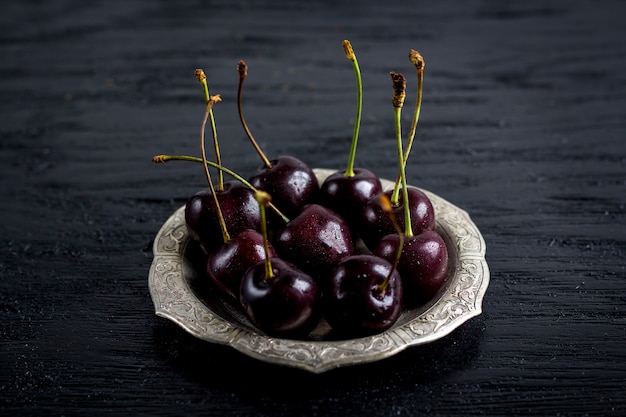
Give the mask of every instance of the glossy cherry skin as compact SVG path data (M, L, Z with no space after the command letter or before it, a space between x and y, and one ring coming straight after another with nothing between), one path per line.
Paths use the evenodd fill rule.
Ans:
M283 214L289 218L296 215L305 204L312 202L314 198L319 190L319 183L312 169L306 164L293 156L283 155L269 161L273 165L270 169L264 166L260 167L249 179L249 183L254 187L269 193L272 198L272 202ZM273 211L269 213L273 216Z
M207 276L211 282L220 293L231 301L239 302L240 286L242 278L247 269L265 259L264 239L261 233L252 229L244 229L235 235L228 241L209 254L206 265ZM276 254L273 247L269 244L269 256L275 258Z
M391 263L379 257L366 254L361 254L344 258L336 266L330 276L330 285L324 294L324 315L328 323L338 336L355 337L379 333L391 327L397 320L401 313L403 293L402 281L399 272L393 268ZM381 285L389 275L389 281L383 292Z
M359 235L367 246L372 250L377 244L380 239L385 235L397 233L389 216L383 209L380 199L380 194L371 198L366 202L361 211L361 222L359 228ZM408 194L412 231L415 236L427 230L434 230L435 224L435 217L434 208L431 201L425 193L418 189L413 187L408 187ZM399 195L398 205L393 208L394 215L399 225L404 231L404 201L403 194L401 191ZM391 199L392 194L392 190L387 190L384 194Z
M209 253L222 245L224 241L213 196L209 188L196 192L187 202L185 209L185 219L190 238L198 242L205 252ZM244 229L260 230L260 213L259 206L251 190L238 181L232 181L224 182L224 189L216 192L220 206L230 236L232 236Z
M429 230L418 235L405 237L401 256L397 268L402 278L404 290L404 305L408 308L419 306L431 300L445 283L447 277L449 256L445 241L436 231ZM382 238L373 253L391 262L395 259L400 239L396 233Z
M354 253L355 249L354 242L348 225L343 218L328 208L318 204L307 204L297 216L276 232L272 240L272 244L280 257L294 264L308 274L314 277L318 277L330 271L339 260Z
M354 168L355 175L349 177L345 175L345 172L336 172L327 177L321 184L318 199L319 204L323 205L330 208L344 218L348 222L354 234L357 231L359 223L359 216L366 202L383 191L380 179L372 171L362 168Z
M294 265L279 258L270 258L274 276L268 280L265 274L265 261L260 262L249 268L242 278L240 290L240 302L248 319L260 330L269 335L287 338L298 338L305 337L317 326L322 313L321 292L316 282L311 277L300 270Z

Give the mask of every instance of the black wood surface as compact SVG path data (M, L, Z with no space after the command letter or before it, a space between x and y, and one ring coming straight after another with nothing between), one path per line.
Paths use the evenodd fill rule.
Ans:
M78 2L69 0L5 2L0 6L0 319L0 415L462 416L483 415L616 416L626 414L626 271L626 128L626 45L625 4L620 1L339 2L119 1ZM162 153L198 154L199 126L204 109L202 93L192 71L201 66L207 73L211 92L223 95L215 111L224 163L244 174L260 165L239 124L236 107L237 61L245 59L249 67L245 93L246 118L267 154L291 153L316 167L343 168L354 123L354 73L340 46L345 38L354 45L364 78L364 109L357 163L389 179L396 175L390 71L407 73L410 104L414 98L414 70L406 57L410 48L420 50L426 61L423 108L408 171L409 182L432 191L466 210L484 234L492 279L481 314L444 339L372 364L344 368L317 375L258 362L231 349L199 341L168 321L155 316L147 285L153 237L170 214L205 183L198 165L185 163L151 164L151 156Z

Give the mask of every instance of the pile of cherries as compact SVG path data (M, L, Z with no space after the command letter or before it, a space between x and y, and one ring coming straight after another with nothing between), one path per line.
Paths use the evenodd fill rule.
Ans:
M348 40L343 42L344 51L355 69L358 90L357 113L348 166L319 181L312 168L291 154L267 158L260 149L246 125L241 108L241 91L248 70L245 61L240 61L238 67L240 79L238 95L239 114L244 130L263 161L263 165L245 179L221 164L212 108L221 98L209 95L204 71L196 69L196 75L204 89L207 105L201 131L201 158L161 155L154 157L152 161L189 160L202 163L209 187L192 195L185 206L185 220L189 235L206 253L206 278L217 292L243 311L252 324L268 335L287 338L306 338L324 319L338 337L357 337L379 333L391 327L404 309L418 307L432 299L446 280L448 268L448 253L444 240L435 230L435 215L432 203L421 190L406 185L405 167L419 113L424 62L421 56L412 49L409 55L418 73L418 96L411 134L405 148L401 138L400 116L407 82L402 74L391 72L400 173L393 190L384 191L379 178L371 170L353 167L361 113L361 80L357 60ZM204 149L204 129L210 119L217 161L207 161ZM214 187L209 170L214 167L220 178ZM223 173L231 175L234 179L223 181Z

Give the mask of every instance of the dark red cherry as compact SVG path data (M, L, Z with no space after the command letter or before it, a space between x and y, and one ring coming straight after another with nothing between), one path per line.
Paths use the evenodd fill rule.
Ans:
M336 172L327 177L321 184L318 199L320 204L330 208L344 218L350 226L353 232L357 232L359 225L359 214L363 209L365 203L383 191L380 179L371 171L364 168L354 168L354 176L348 176L343 172Z
M366 202L361 211L361 223L359 229L359 235L367 246L371 249L375 248L378 242L383 236L396 233L396 230L389 216L383 209L381 203L380 196L378 195L371 198ZM407 187L412 230L415 236L427 230L433 230L435 226L435 217L434 208L431 201L425 193L418 189L413 187ZM405 219L403 206L404 202L403 193L399 193L398 205L393 208L394 215L401 228L404 229L405 225ZM391 199L392 194L392 190L385 191L385 195Z
M432 299L444 284L447 277L449 256L445 242L441 236L435 231L430 230L414 236L405 236L401 256L397 268L402 278L404 290L404 305L409 308L422 305ZM391 234L381 238L373 253L391 262L396 258L400 237L396 234Z
M401 312L403 293L402 281L399 273L393 267L391 263L377 256L364 254L350 256L341 260L333 270L330 276L330 285L324 295L324 312L326 320L338 336L355 337L379 333L391 327L397 320Z
M271 167L261 166L249 179L250 184L257 189L262 190L270 194L272 198L272 202L283 214L290 218L296 215L304 205L310 203L316 195L319 190L319 183L315 174L309 166L300 160L292 156L283 155L270 160Z
M240 290L240 301L249 320L260 330L270 335L288 338L298 338L307 336L317 325L322 314L321 293L317 284L310 276L288 262L278 258L270 258L273 276L267 278L265 261L260 262L249 268L242 278Z
M224 243L223 235L214 199L209 188L197 192L188 199L185 209L185 219L190 238L198 242L207 253L216 249ZM232 180L224 183L223 191L215 191L228 231L231 236L244 229L260 230L260 214L258 204L254 197L254 193L240 182Z
M304 206L301 212L281 228L277 230L272 241L273 246L280 257L294 264L308 274L314 277L318 277L330 271L339 260L354 253L355 249L354 242L348 225L343 218L328 208L318 204L309 204Z
M212 284L225 296L229 299L233 301L239 302L239 298L241 279L248 268L265 259L264 240L262 233L251 229L244 229L235 235L228 241L209 254L206 265L207 275ZM276 253L271 245L268 246L270 257L275 257Z

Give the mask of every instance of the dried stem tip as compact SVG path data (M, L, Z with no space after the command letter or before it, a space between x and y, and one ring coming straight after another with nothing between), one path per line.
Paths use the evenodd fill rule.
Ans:
M196 69L194 72L194 74L198 81L201 82L205 81L207 77L202 69Z
M409 53L409 59L415 66L417 71L420 71L424 69L425 63L425 62L423 58L420 53L412 49L411 49Z
M393 84L393 97L392 101L394 108L402 108L403 106L406 95L406 79L403 74L394 72L390 72L391 77Z
M246 63L242 60L240 60L237 66L237 70L241 78L242 77L246 77L247 75L247 70L248 68Z
M346 56L349 60L353 61L357 58L356 57L351 44L349 40L344 40L342 45L343 45L344 52Z
M254 194L255 198L259 204L260 204L264 206L268 206L272 199L271 198L270 194L264 191L260 190L256 190Z
M221 96L220 94L215 94L217 95L210 96L209 100L209 104L211 107L218 102L222 101Z

